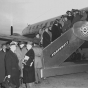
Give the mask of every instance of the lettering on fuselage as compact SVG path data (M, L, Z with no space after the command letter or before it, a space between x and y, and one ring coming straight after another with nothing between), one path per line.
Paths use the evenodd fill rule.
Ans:
M68 41L65 43L59 48L53 52L50 56L53 57L54 56L60 51L67 45L69 44L69 41Z

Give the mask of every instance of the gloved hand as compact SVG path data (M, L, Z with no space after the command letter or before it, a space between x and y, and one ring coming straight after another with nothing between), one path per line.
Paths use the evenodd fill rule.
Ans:
M9 78L11 78L11 75L6 76Z
M27 56L25 56L22 62L22 64L26 65L27 60L28 62L29 57Z
M27 60L23 60L22 63L24 65L26 65Z
M4 81L5 81L9 82L11 77L11 75L7 75L6 77L5 75Z

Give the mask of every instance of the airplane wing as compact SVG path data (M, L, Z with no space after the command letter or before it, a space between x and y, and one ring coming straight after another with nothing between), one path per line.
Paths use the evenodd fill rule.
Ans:
M30 41L35 43L39 43L40 40L36 38L33 39L25 37L26 36L19 35L15 36L17 35L5 35L1 34L0 37L0 44L7 43L5 42L12 41L22 41L26 42Z

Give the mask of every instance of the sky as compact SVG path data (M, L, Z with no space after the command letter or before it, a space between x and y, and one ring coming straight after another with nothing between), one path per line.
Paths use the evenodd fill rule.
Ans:
M66 14L64 13L68 10L75 9L81 9L87 7L88 7L88 1L86 0L0 0L0 34L10 34L10 28L12 24L14 32L15 33L19 33L21 34L23 29L26 27L27 27L28 24L32 24L45 20L61 15Z

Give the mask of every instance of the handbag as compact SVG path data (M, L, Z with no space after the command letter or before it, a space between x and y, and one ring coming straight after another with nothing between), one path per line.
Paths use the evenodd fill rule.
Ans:
M10 82L10 78L6 77L5 77L3 81L2 86L4 88L16 88L16 85L15 85Z

